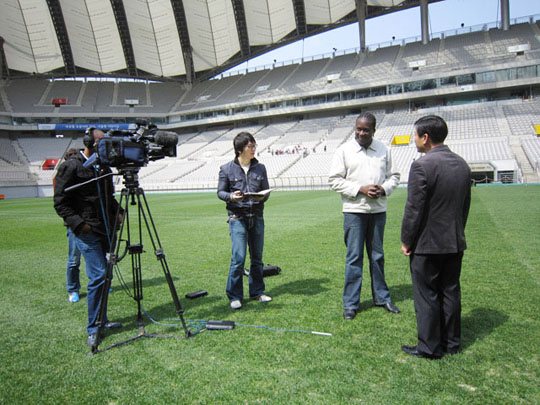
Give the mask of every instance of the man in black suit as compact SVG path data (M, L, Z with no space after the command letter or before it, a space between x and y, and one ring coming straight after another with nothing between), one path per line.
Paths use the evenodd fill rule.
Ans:
M471 194L470 181L470 170L465 160L451 151L444 143L448 130L445 121L440 117L432 115L418 119L414 126L414 136L417 150L426 154L412 163L408 183L408 195L403 218L401 237L403 254L410 257L410 263L415 309L417 319L418 341L416 346L402 346L403 351L411 355L428 358L441 358L445 353L454 354L461 348L461 294L459 280L463 255L466 245L464 230L469 212Z

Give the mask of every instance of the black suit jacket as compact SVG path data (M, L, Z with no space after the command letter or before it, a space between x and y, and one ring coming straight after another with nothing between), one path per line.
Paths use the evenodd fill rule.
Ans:
M432 149L412 164L408 182L408 196L402 223L401 240L403 244L410 246L413 253L420 254L444 254L461 252L466 249L466 241L464 231L470 206L471 190L470 169L464 159L454 153L445 145L440 145Z

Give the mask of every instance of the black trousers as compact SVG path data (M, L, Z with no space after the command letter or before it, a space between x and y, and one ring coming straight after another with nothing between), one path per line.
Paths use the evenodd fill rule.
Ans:
M459 280L461 271L463 252L452 254L439 254L429 255L411 254L410 259L410 264L417 324L418 338L417 349L423 353L435 356L442 356L445 352L454 353L459 350L461 343L461 293Z

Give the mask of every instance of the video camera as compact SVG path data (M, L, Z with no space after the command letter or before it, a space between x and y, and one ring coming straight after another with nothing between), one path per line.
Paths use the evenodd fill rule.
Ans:
M91 156L85 164L85 167L93 165L97 163L103 166L108 166L118 168L133 168L146 166L148 162L161 159L165 157L177 157L176 147L178 142L178 135L174 132L158 130L157 126L142 119L137 119L135 123L136 127L135 131L112 130L108 131L105 135L97 144L97 153Z

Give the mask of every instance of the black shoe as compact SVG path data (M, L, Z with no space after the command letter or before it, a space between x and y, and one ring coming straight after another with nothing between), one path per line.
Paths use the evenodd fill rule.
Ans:
M390 302L388 302L381 305L376 305L383 308L389 312L396 314L400 313L401 311L394 305Z
M97 347L98 335L99 334L95 333L93 334L88 335L87 340L87 344L92 347Z
M343 313L343 318L346 320L352 320L354 319L356 315L356 311L351 309L345 309Z
M433 359L440 359L442 356L429 355L425 353L418 351L417 346L409 346L403 345L401 348L404 352L410 355L422 358Z
M103 326L104 329L117 329L122 327L122 325L120 322L116 322L108 321Z
M452 355L457 354L460 350L459 346L458 348L450 349L443 348L443 353L446 354Z

